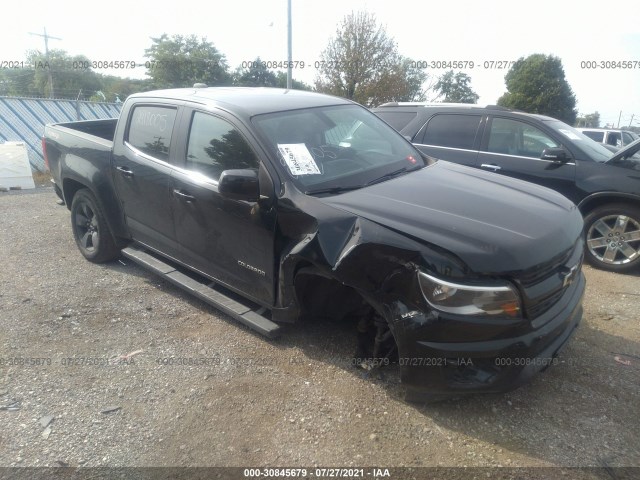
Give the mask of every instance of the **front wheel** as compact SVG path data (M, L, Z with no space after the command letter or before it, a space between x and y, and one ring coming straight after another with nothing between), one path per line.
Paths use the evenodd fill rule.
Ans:
M73 234L79 249L84 257L88 260L97 263L103 263L114 259L119 256L119 250L116 246L106 221L93 194L87 189L81 189L74 196L71 207L71 218Z
M585 217L585 227L584 231L586 246L586 260L595 267L616 272L628 272L640 266L640 209L636 207L622 204L610 204L595 209Z

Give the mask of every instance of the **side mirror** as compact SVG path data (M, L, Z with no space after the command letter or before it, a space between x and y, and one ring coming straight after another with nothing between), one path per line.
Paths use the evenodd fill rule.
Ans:
M437 158L433 157L430 156L419 150L418 151L425 162L426 165L430 165L435 164L438 160Z
M547 148L543 150L540 158L544 160L548 160L552 161L556 163L563 163L567 162L570 158L565 150L561 148Z
M221 173L218 182L218 191L224 197L235 200L240 200L253 202L258 201L260 196L258 178L258 174L256 170L250 169L235 169L233 170L226 170Z

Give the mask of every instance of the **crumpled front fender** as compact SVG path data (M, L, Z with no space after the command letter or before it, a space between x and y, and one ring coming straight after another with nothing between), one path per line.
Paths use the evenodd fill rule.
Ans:
M351 213L336 209L306 197L304 205L279 215L279 230L284 234L280 240L284 243L279 269L278 302L273 314L281 321L293 321L299 307L295 295L295 284L297 272L302 268L312 266L319 275L333 279L356 290L380 312L385 309L384 305L407 296L408 292L391 279L400 276L406 281L415 276L416 268L422 268L451 277L462 277L468 270L462 261L443 249L425 244Z

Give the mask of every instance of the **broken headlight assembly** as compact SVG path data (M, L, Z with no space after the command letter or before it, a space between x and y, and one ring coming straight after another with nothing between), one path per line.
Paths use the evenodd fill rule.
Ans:
M423 272L418 272L419 283L424 297L430 306L442 312L464 315L483 315L517 317L521 316L521 306L520 297L515 287L505 283L485 286L453 283L453 282L443 280Z

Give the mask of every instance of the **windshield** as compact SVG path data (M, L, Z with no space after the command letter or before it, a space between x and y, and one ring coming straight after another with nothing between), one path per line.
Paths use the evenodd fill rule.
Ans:
M624 145L627 145L640 138L636 133L628 131L623 131L622 133L623 141Z
M571 140L571 144L575 146L585 154L587 159L599 162L605 162L609 160L613 154L612 152L599 143L590 138L579 131L560 121L552 121L547 124L557 131L563 136Z
M338 106L320 107L259 115L253 118L253 123L287 172L301 190L307 193L319 193L324 191L357 188L409 171L423 167L425 163L417 150L398 133L370 112L357 105L342 105Z

